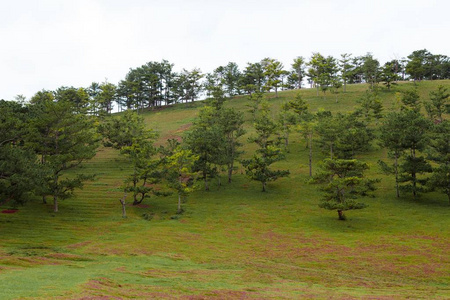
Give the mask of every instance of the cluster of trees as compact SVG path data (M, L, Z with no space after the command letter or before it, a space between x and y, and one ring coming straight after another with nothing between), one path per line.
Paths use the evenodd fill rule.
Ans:
M384 172L394 175L397 198L401 192L410 193L416 199L419 193L437 191L445 193L450 201L450 121L442 117L450 111L450 95L444 86L439 86L437 90L430 93L430 100L426 101L421 99L416 89L404 92L401 97L401 103L398 109L392 109L388 114L382 114L383 107L377 97L377 91L370 90L359 101L359 109L346 114L339 113L335 115L328 111L319 111L313 116L304 113L301 128L305 136L309 136L308 143L311 148L313 135L316 135L316 144L328 153L327 158L322 162L320 170L312 178L311 183L321 183L324 194L324 201L319 205L324 208L337 210L340 219L345 219L343 212L347 210L364 208L365 204L354 201L359 197L369 195L378 179L369 179L364 176L364 172L369 166L355 159L355 154L369 151L375 141L387 150L392 162L378 161Z
M373 86L378 83L382 82L389 88L399 80L423 80L450 79L450 59L447 55L433 54L424 49L413 52L405 58L392 60L382 65L371 53L361 56L356 56L346 53L337 58L330 56L326 57L316 51L308 60L300 56L293 60L289 70L278 60L271 58L265 58L258 62L248 63L242 71L235 62L230 62L226 65L217 67L210 73L204 74L197 68L175 72L174 65L166 60L159 62L149 62L139 67L130 69L123 80L116 85L108 82L99 83L94 82L88 87L84 88L62 87L60 92L70 93L69 100L76 102L80 106L88 108L91 114L102 115L111 113L116 104L119 111L126 109L139 110L177 103L183 103L192 102L202 97L213 97L215 90L220 89L227 97L272 91L277 95L278 90L289 89L300 89L305 80L313 87L325 94L328 90L336 95L341 87L345 93L347 83L358 83L367 82Z
M188 70L184 69L179 73L173 71L174 65L165 60L161 62L150 62L140 67L130 70L124 80L120 81L116 89L115 98L102 97L100 102L106 98L118 104L120 109L125 108L131 109L146 108L176 103L194 101L202 96L212 97L215 90L219 88L229 97L239 95L270 91L277 93L280 89L300 89L305 79L318 91L337 93L341 86L346 92L346 84L367 82L373 85L382 82L389 88L395 82L409 78L416 80L450 79L450 58L444 55L434 55L425 49L415 51L406 58L389 61L383 65L369 53L363 56L353 56L347 53L338 58L330 56L326 57L317 52L312 54L308 61L303 57L296 57L287 71L281 62L272 58L265 58L258 62L250 63L242 70L233 62L218 67L210 73L204 74L198 69ZM89 89L99 85L95 83Z
M411 192L415 199L420 192L425 192L433 190L438 190L445 193L450 201L450 121L443 118L444 114L449 112L449 94L446 88L439 86L438 90L430 93L430 101L422 102L416 90L405 92L402 98L402 105L400 111L391 112L386 115L380 127L380 142L387 149L394 162L390 165L380 160L380 164L386 172L391 173L395 175L397 198L401 191ZM426 107L428 117L421 113L422 106Z
M450 110L448 90L442 86L430 93L429 101L422 100L415 89L402 93L401 105L385 114L376 89L369 89L359 101L359 108L352 112L334 114L330 111L310 112L307 102L299 95L282 106L278 115L274 116L263 96L263 92L290 86L300 88L305 75L323 92L329 89L333 91L349 83L366 81L374 87L382 77L385 83L398 79L400 73L407 72L416 79L449 78L443 66L449 61L445 56L435 56L423 49L410 54L408 63L393 62L389 66L380 68L378 61L369 54L358 58L343 54L341 61L315 53L307 64L301 57L295 59L290 73L283 70L282 64L274 59L265 59L258 63L251 64L241 73L236 64L230 63L207 75L205 83L199 83L203 76L199 70L185 71L175 75L169 62L151 63L130 71L125 79L117 87L109 83L93 84L87 89L62 87L54 91L38 91L27 104L20 96L14 101L0 101L0 200L23 204L29 197L41 196L44 203L49 196L53 199L54 212L58 212L58 201L68 197L87 180L94 178L73 170L83 162L95 156L96 150L102 139L105 146L117 149L130 162L131 170L124 182L123 213L127 193L131 193L135 206L152 195L178 194L178 212L182 212L181 202L194 190L197 179L201 179L207 191L212 178L219 178L225 172L230 183L237 163L241 164L249 178L261 183L263 192L267 190L267 183L289 175L289 170L275 170L272 165L285 158L285 152L289 151L290 132L299 131L305 140L309 155L309 173L312 183L320 184L324 197L321 207L338 211L339 219L345 219L344 210L364 208L365 204L355 201L360 197L369 195L375 188L376 179L369 179L365 175L368 165L355 159L356 155L370 150L375 141L388 150L391 162L379 161L383 171L394 175L397 196L407 192L415 198L421 193L436 190L445 193L450 200L450 122L444 117ZM190 102L195 100L203 87L210 96L183 141L169 140L165 146L155 147L156 133L146 128L137 111L143 108L183 101ZM228 97L244 92L249 94L249 111L255 133L247 142L256 144L256 150L242 159L242 137L244 133L244 113L223 106ZM113 101L121 103L129 109L119 117L99 118L111 112ZM318 171L313 174L313 150L316 146L326 155ZM388 77L385 67L394 73ZM413 70L423 72L416 76Z
M278 115L273 117L269 105L260 92L254 92L250 97L249 110L255 133L247 142L256 144L256 150L245 159L241 159L244 113L225 107L226 93L221 86L216 86L211 99L207 101L183 141L169 140L165 146L156 147L154 144L157 134L145 127L142 117L130 109L120 116L101 121L82 100L82 91L64 87L53 92L43 91L36 93L29 104L11 101L0 101L1 114L0 149L0 195L2 200L24 203L30 196L41 196L44 203L49 195L53 198L54 212L58 211L58 200L66 198L94 176L70 171L95 155L101 138L105 146L117 149L129 160L131 170L124 182L123 192L132 194L135 206L152 195L168 195L175 192L178 196L178 211L182 212L181 203L193 190L197 179L201 179L207 191L211 178L219 178L225 172L230 183L237 162L241 164L249 178L261 183L263 192L267 187L267 183L289 175L289 170L274 170L271 165L285 158L284 152L289 151L289 133L295 129L304 137L309 154L309 172L312 183L320 183L325 197L320 207L337 210L340 219L345 219L343 211L366 207L356 198L369 195L378 180L366 178L364 174L369 165L355 159L356 155L370 150L375 140L387 150L392 162L379 161L383 170L394 175L397 197L401 192L410 193L415 199L420 193L435 190L445 193L450 200L450 122L444 117L449 111L449 93L443 85L431 93L428 101L421 100L416 89L403 92L400 107L385 114L376 90L368 90L359 101L359 106L354 112L333 114L329 111L310 112L306 101L299 95L282 106ZM313 174L313 146L326 155L318 171ZM125 210L125 196L121 201Z
M278 115L273 117L269 105L260 92L254 92L250 97L249 111L252 118L255 134L246 141L257 144L256 150L243 160L240 137L245 133L243 113L224 107L225 93L219 86L214 92L214 97L207 101L181 144L177 141L170 141L168 146L145 152L138 142L129 140L130 145L121 149L129 157L134 167L140 170L129 178L134 185L128 190L141 197L134 204L144 199L144 191L150 193L147 182L161 183L167 168L167 153L174 155L169 149L177 149L191 155L190 166L185 168L185 174L173 177L180 183L185 183L185 187L191 192L195 179L203 180L205 190L209 190L211 179L217 178L220 186L221 173L226 173L230 183L236 162L241 164L249 178L261 183L263 192L267 190L267 183L289 175L289 170L274 170L272 164L285 158L285 152L289 150L289 133L293 130L298 130L305 139L309 155L309 166L310 182L320 184L324 197L319 207L338 211L339 219L345 219L344 211L367 207L357 200L374 192L378 179L368 178L364 172L370 168L367 164L356 159L357 155L371 150L376 142L388 151L393 163L379 161L383 171L394 174L398 198L401 190L416 198L419 193L437 190L445 193L450 198L449 122L443 117L449 110L449 94L444 86L440 86L437 90L430 93L430 101L422 101L415 89L402 93L400 107L385 114L376 90L369 90L358 100L359 106L355 111L347 113L335 113L321 110L315 113L310 113L307 102L299 95L283 105ZM313 174L313 146L324 153L325 158L319 165L318 171ZM133 122L127 122L125 116L112 122L126 122L119 126L111 126L121 130ZM179 210L181 211L181 200L189 192L179 190ZM137 154L143 154L147 162L135 161ZM151 157L158 153L160 158L153 162ZM125 137L133 136L127 128ZM110 136L120 137L120 131ZM142 131L138 136L146 136ZM136 188L137 181L141 187ZM426 110L427 116L421 113Z
M31 196L40 195L45 203L47 195L53 197L54 211L58 212L58 200L68 198L75 189L83 186L83 182L93 177L83 174L65 175L86 160L95 156L99 138L95 128L95 119L87 113L84 105L74 100L73 96L77 94L75 90L61 89L53 93L43 91L36 94L27 106L17 102L0 100L1 115L0 132L0 196L3 201L12 201L16 203L23 203Z

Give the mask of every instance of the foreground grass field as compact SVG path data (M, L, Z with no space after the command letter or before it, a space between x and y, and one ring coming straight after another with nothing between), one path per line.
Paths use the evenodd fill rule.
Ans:
M267 193L262 193L260 184L250 181L238 169L232 184L219 187L214 181L210 192L197 190L184 205L186 211L182 216L176 215L176 196L147 199L140 207L127 206L128 219L122 219L119 200L122 196L120 188L128 168L126 161L114 150L102 148L94 159L84 165L83 172L97 174L97 180L89 183L71 199L61 202L59 214L53 213L51 204L45 205L36 200L13 213L0 213L1 244L0 249L0 299L125 299L129 298L218 299L274 298L283 299L312 298L355 298L378 299L405 298L450 299L450 209L447 198L439 194L427 194L415 202L407 195L397 200L393 187L393 180L383 175L376 165L377 158L386 156L385 150L375 147L372 152L360 157L371 165L370 176L381 178L375 198L367 198L368 208L358 211L348 211L348 221L338 221L336 212L323 210L317 206L320 196L316 186L304 184L308 177L307 152L299 134L294 132L287 159L277 165L291 170L291 176L269 184ZM145 114L147 125L160 133L159 143L170 137L181 136L195 117L201 102L192 107L176 106ZM332 95L317 97L314 90L301 90L312 111L323 108L335 111L351 111L367 85L348 86L348 93L339 95L338 104ZM412 83L404 83L391 92L381 91L385 111L396 105L396 93L412 87ZM294 97L298 91L281 92L279 98L268 95L275 114L280 104ZM450 87L449 81L419 83L419 92L424 100L440 83ZM247 98L232 99L227 105L246 110ZM320 153L314 154L315 164L322 158ZM246 125L251 135L249 120ZM6 204L1 210L10 209Z

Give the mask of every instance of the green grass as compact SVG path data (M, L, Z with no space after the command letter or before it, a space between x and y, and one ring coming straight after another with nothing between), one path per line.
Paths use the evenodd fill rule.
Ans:
M348 221L337 221L337 212L322 210L317 206L320 196L316 186L304 184L308 177L307 152L299 134L293 133L287 160L278 163L278 167L289 168L291 175L268 185L268 193L262 193L260 184L248 180L239 168L232 183L219 186L213 181L209 192L197 190L184 205L186 212L176 219L176 196L147 199L141 207L127 206L128 219L122 219L119 200L122 196L120 188L129 166L116 150L101 148L94 159L84 164L83 171L97 176L97 180L89 183L72 198L60 203L60 213L53 213L51 204L42 204L39 200L29 203L14 214L0 214L0 229L2 240L0 248L0 299L59 299L196 298L232 299L237 298L274 298L287 299L310 298L356 298L383 299L400 298L445 299L450 297L449 219L450 209L447 198L437 193L426 194L416 201L405 195L396 199L392 179L382 174L375 163L386 152L376 146L371 152L360 157L371 165L370 176L382 178L374 198L366 198L369 208L347 212ZM190 107L179 105L145 113L146 124L160 133L159 144L169 137L179 137L187 130L202 102ZM367 85L351 85L346 94L340 94L338 104L331 94L317 97L315 90L300 90L313 112L321 108L337 111L351 111ZM394 104L396 92L412 87L413 83L402 83L391 92L381 91L386 112ZM293 98L299 91L280 92L278 98L268 95L274 114L283 102ZM449 81L419 83L419 92L424 100L440 84L450 85ZM248 100L244 97L238 97L225 104L246 112ZM249 114L246 125L249 131L244 139L252 133ZM314 153L314 166L324 156ZM152 215L151 220L145 220L144 214ZM247 156L252 146L246 145Z

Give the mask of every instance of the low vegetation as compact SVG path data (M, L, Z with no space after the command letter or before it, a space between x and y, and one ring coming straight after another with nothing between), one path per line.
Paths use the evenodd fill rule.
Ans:
M142 110L139 115L128 112L104 119L82 118L81 107L71 106L82 125L77 142L98 147L102 133L103 144L93 156L91 147L74 152L64 152L58 143L68 144L64 138L73 133L57 122L44 123L67 109L65 101L53 101L43 94L33 100L46 117L34 119L38 132L31 132L26 127L25 107L12 103L1 103L13 117L4 120L12 130L2 133L2 202L0 217L2 244L0 248L1 299L177 298L287 298L423 298L444 299L450 297L448 246L449 242L448 133L448 80L405 82L385 88L370 84L347 84L345 93L318 95L315 89L293 90L228 98L216 90L211 100L169 106L159 110ZM41 166L32 171L21 164ZM44 140L27 138L32 133L34 137L52 137ZM99 132L87 130L101 124ZM31 146L35 143L41 145L38 152ZM13 174L22 174L24 182ZM51 194L53 202L44 201ZM16 183L27 183L17 189Z

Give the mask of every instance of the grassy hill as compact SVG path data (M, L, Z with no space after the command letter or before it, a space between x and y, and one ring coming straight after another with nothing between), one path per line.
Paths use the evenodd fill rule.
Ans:
M135 207L128 205L128 219L122 219L119 199L123 196L120 187L129 166L116 150L101 148L96 157L82 166L84 172L97 174L98 180L89 183L72 198L60 203L60 213L53 213L51 204L46 205L37 200L22 207L15 213L0 213L0 299L117 299L138 298L201 299L268 298L287 299L310 298L362 298L373 299L412 298L450 299L450 258L448 253L450 242L450 208L445 196L435 193L426 194L416 201L408 196L396 199L393 179L381 174L375 162L381 157L386 158L385 150L375 145L370 153L357 157L371 165L370 176L382 178L374 198L367 199L368 209L347 212L348 221L338 221L336 212L320 209L317 186L304 184L308 177L307 154L304 142L298 133L293 133L287 159L276 165L290 170L291 176L269 184L267 193L262 193L260 183L248 181L241 168L235 173L233 183L219 186L214 180L209 191L197 190L184 205L186 212L180 216L176 215L176 196L154 197ZM144 113L146 124L160 133L159 144L169 138L180 137L189 127L203 103L199 102L190 106L178 105ZM282 103L301 93L313 112L322 108L336 111L352 111L367 85L350 85L346 94L340 94L337 103L334 95L316 96L316 90L287 91L279 93L279 98L267 95L275 115ZM386 112L396 104L396 93L413 87L413 83L402 83L392 91L380 91ZM429 93L440 84L450 87L450 81L422 82L417 86L422 99L429 99ZM247 97L236 97L225 104L244 111L248 102ZM246 114L248 132L243 141L251 134L250 114ZM324 157L318 151L314 156L314 165ZM250 155L252 145L245 145L246 155Z

